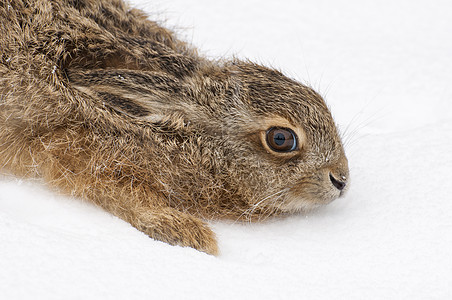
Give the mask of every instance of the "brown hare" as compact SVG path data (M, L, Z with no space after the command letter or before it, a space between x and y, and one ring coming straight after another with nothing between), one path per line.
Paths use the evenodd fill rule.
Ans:
M0 0L0 167L5 171L21 176L42 178L51 186L64 193L91 201L124 220L153 238L174 245L188 246L212 254L218 253L215 236L203 219L224 219L252 221L275 215L308 210L330 202L341 195L346 189L349 175L347 160L334 121L323 99L312 89L286 77L278 71L246 61L212 61L198 55L195 49L175 37L174 33L149 20L142 11L130 8L120 0Z

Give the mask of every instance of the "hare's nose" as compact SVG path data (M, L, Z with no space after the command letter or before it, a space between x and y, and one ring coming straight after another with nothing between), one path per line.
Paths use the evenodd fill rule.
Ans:
M337 189L341 191L345 188L346 184L346 177L342 176L341 175L341 180L336 179L330 172L329 177L332 183Z

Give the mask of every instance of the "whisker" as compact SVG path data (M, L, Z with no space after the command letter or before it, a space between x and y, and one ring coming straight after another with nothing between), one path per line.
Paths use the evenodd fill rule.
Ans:
M234 222L238 222L243 216L247 216L246 217L251 224L253 213L259 208L260 210L261 206L265 207L264 213L268 212L272 207L272 203L274 203L283 196L285 192L286 192L290 189L286 188L283 189L272 194L267 196L256 203L251 205L251 207L245 210ZM272 201L267 205L262 205L265 204L268 200ZM260 221L262 216L259 216L258 220ZM274 197L277 196L279 197Z
M274 198L273 201L266 206L265 209L259 217L258 219L260 222L263 218L264 220L267 218L274 212L279 210L279 209L284 203L285 202L280 202L278 206L275 205L280 198L285 194L281 193L278 197ZM287 188L286 190L288 190Z

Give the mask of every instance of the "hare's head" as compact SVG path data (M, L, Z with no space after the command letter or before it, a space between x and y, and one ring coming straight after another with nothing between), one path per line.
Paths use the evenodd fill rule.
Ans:
M222 156L215 159L224 161L223 167L230 185L245 195L254 212L266 213L305 211L330 202L343 194L348 187L349 177L348 164L340 137L330 112L321 96L310 88L295 81L274 70L254 64L236 61L225 66L221 74L210 73L195 84L197 91L193 93L195 101L203 109L196 109L190 118L197 122L201 122L214 147L212 153L220 152Z

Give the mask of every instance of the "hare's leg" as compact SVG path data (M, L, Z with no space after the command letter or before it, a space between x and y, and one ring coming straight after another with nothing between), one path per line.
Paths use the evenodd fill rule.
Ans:
M62 153L58 155L47 153L46 163L40 165L40 172L48 183L61 191L90 201L129 223L152 238L174 245L190 247L214 255L218 253L215 235L206 223L196 217L168 206L163 195L156 193L152 187L145 183L135 184L139 179L135 178L130 181L118 182L112 173L101 176L94 171L95 167L87 167L86 163L88 159L70 154L65 157ZM110 157L95 162L96 166L108 164ZM123 173L122 177L126 177L130 174ZM129 169L122 172L131 172ZM71 151L64 147L67 152Z
M205 222L193 216L168 206L164 196L156 192L158 188L149 183L141 182L134 174L133 169L122 168L120 177L125 178L118 181L116 173L120 171L121 157L101 155L94 159L77 152L77 147L73 145L72 150L65 146L58 150L46 152L40 160L45 162L40 165L39 171L47 182L59 190L90 201L96 204L129 223L152 238L174 245L192 247L200 251L215 255L218 251L215 235ZM99 166L107 166L111 160L115 160L120 166L114 166L110 171L99 171ZM57 139L61 145L67 144Z
M42 165L41 171L49 184L61 191L93 202L107 211L129 223L152 238L174 245L189 247L214 255L218 254L218 250L215 235L205 222L196 217L165 205L164 197L149 190L145 191L139 187L131 188L115 184L108 178L103 179L90 172L66 172L62 174L59 170L64 162L66 170L69 158L62 163L54 160L53 165Z
M195 217L168 207L164 208L140 208L135 210L127 219L132 225L152 238L168 243L168 244L194 248L201 251L214 255L218 254L218 249L215 235L206 223Z

